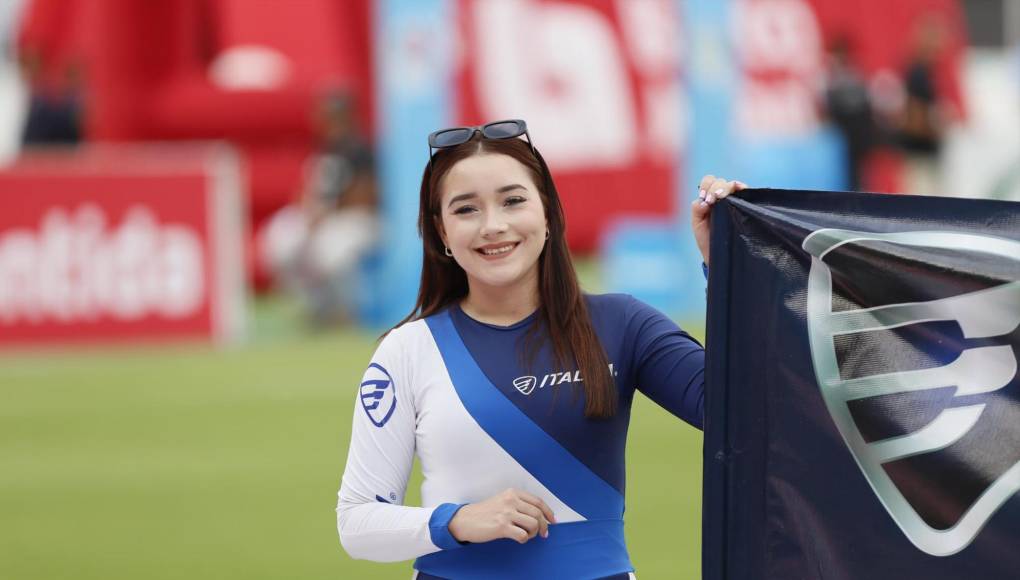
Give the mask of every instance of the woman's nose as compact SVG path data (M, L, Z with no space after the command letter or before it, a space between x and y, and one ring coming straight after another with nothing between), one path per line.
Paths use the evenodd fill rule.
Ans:
M502 233L506 231L508 226L504 217L498 212L488 212L485 216L481 234L487 236Z

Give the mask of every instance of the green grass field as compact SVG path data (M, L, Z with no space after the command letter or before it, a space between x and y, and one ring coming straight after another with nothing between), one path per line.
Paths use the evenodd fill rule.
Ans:
M306 337L290 336L223 351L200 345L1 355L0 369L0 579L314 578L405 579L411 576L410 562L386 565L352 560L340 549L335 528L336 491L343 467L358 381L374 347L373 336L349 331ZM697 578L700 573L701 434L639 396L634 412L628 450L627 540L640 579ZM416 473L409 502L418 501Z

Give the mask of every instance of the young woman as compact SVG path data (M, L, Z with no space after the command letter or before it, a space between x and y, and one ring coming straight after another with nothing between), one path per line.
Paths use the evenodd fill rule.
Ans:
M704 349L664 315L628 295L586 295L581 293L566 245L564 217L555 185L543 159L531 143L524 121L514 120L439 131L429 136L430 158L421 186L419 226L424 245L423 271L417 303L411 314L384 337L365 373L355 411L352 437L337 510L341 543L352 557L388 562L414 558L417 579L630 578L633 571L623 537L625 440L635 389L692 425L702 427ZM707 176L692 210L695 236L708 264L708 217L712 204L744 185ZM424 472L421 508L402 505L415 453Z

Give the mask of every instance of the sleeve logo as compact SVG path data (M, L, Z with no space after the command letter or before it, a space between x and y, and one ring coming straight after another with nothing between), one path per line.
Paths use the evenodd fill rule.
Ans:
M366 371L360 386L360 400L367 415L375 426L382 427L391 417L396 407L395 387L392 378L386 369L377 363L371 363Z

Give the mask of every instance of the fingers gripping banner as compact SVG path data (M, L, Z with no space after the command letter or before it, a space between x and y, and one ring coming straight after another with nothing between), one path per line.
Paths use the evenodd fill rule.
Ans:
M1020 567L1020 350L1020 204L959 199L755 189L724 203L714 211L709 292L704 528L704 577L708 579L897 579L1016 578Z

